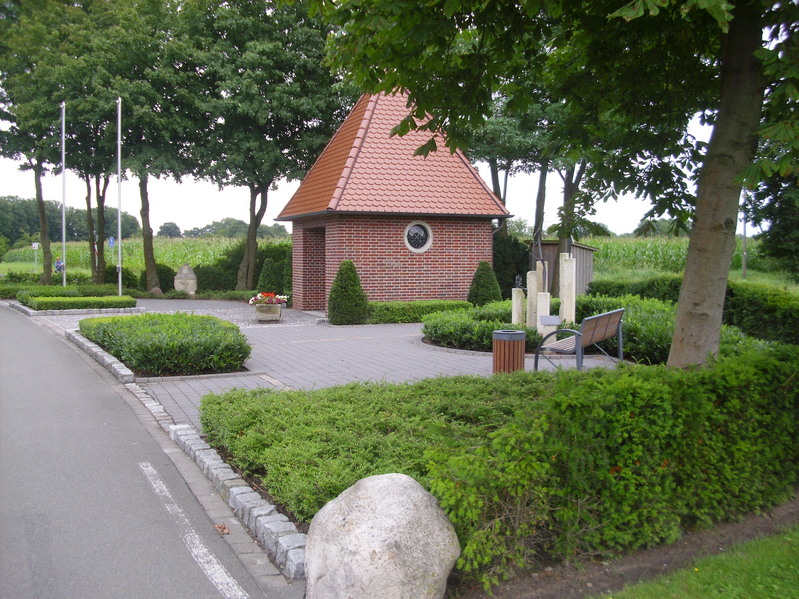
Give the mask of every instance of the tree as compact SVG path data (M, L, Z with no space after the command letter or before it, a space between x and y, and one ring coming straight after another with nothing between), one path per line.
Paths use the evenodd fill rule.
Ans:
M156 236L163 237L178 238L182 237L181 231L177 224L173 222L167 222L162 224Z
M529 102L531 82L547 73L562 84L551 89L554 99L562 103L572 128L562 129L570 144L588 130L606 156L616 155L607 168L596 170L594 182L604 181L610 195L632 190L655 201L655 209L689 210L686 175L699 173L694 223L668 364L679 367L701 364L717 351L728 269L733 248L741 181L744 175L757 179L770 164L789 170L795 169L799 138L794 124L799 72L795 40L799 9L795 3L743 0L734 7L722 0L670 0L634 1L619 11L617 3L604 0L588 3L571 0L474 3L463 0L438 0L420 5L410 0L352 0L342 5L316 1L341 30L330 43L331 59L367 91L407 89L411 104L409 117L396 127L399 134L414 128L454 132L449 143L460 144L457 134L489 114L493 95L499 90L509 97L508 106L521 110ZM787 155L754 161L761 115L768 118L760 132L779 136L791 148ZM686 134L688 122L699 111L714 125L707 152ZM435 149L433 140L422 151Z
M790 177L772 177L762 182L755 191L747 210L755 225L769 224L768 229L759 235L761 249L767 255L775 259L795 281L799 281L799 199L799 178L795 175Z
M192 44L191 62L204 90L198 100L196 112L207 117L203 143L193 147L200 175L222 186L239 185L249 188L249 219L245 251L237 276L237 289L251 289L256 281L257 232L266 210L269 191L282 179L292 180L303 176L346 115L352 96L343 89L324 64L324 46L327 29L316 19L308 15L302 2L287 4L241 0L193 0L184 4L182 11L187 42Z

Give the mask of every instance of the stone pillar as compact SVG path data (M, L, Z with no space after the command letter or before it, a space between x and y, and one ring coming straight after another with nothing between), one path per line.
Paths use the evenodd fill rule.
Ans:
M512 324L521 324L525 322L525 294L523 289L519 288L513 288L511 297L512 301Z
M551 294L547 293L537 293L537 312L538 316L537 327L539 334L543 336L558 329L557 325L547 324L542 324L542 320L551 320L544 318L550 315L550 302Z
M535 264L536 272L538 273L537 282L537 293L549 293L548 286L548 261L538 260Z
M178 291L183 291L187 293L191 296L195 295L197 288L197 279L196 275L191 267L188 263L184 263L179 269L174 279L174 288Z
M539 285L540 273L533 271L529 271L527 274L527 279L526 283L528 292L527 297L526 326L533 329L537 328L538 317L537 304L537 295L539 291Z
M560 317L563 322L574 322L576 317L576 259L565 253L560 254L559 286L560 308Z

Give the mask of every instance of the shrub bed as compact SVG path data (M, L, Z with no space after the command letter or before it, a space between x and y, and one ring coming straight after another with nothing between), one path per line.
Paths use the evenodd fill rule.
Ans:
M580 554L605 554L674 540L686 529L732 518L776 504L790 496L799 475L799 379L794 375L799 349L787 345L716 360L706 368L687 371L635 365L614 370L573 371L433 379L406 385L358 384L316 391L235 391L203 397L200 417L211 444L226 449L247 473L260 475L274 498L301 519L307 520L327 502L363 476L400 471L417 479L436 496L454 524L463 549L457 568L489 585L509 575L515 567L530 566L534 554L573 559Z
M369 301L369 316L368 323L372 324L391 323L414 323L421 322L423 317L431 313L441 311L470 308L471 304L467 301L447 300L420 300L407 302L399 301L391 301L387 302Z
M748 335L759 338L793 344L799 344L799 297L786 291L762 284L728 281L723 317L724 324L738 327ZM677 302L682 281L682 275L664 275L640 281L606 280L594 281L589 284L589 295L618 296L631 294L673 302Z
M119 359L131 369L143 375L186 375L240 371L251 352L251 347L236 325L215 317L177 313L173 314L156 314L84 319L79 324L81 333Z

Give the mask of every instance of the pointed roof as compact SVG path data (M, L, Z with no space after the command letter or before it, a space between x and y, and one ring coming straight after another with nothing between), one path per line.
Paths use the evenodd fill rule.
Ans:
M481 178L462 152L441 149L426 156L414 156L414 151L428 140L429 132L412 131L404 136L391 136L391 130L409 113L405 95L363 95L312 167L276 220L292 220L305 216L335 213L400 214L467 216L490 218L506 218L510 214Z

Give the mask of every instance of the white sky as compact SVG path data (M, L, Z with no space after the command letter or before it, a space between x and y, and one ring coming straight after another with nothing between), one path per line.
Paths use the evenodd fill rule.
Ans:
M215 184L185 178L182 183L166 180L150 179L149 188L151 226L156 233L164 222L175 222L183 231L199 227L230 217L248 222L249 192L247 188L231 187L220 190ZM642 200L630 199L598 205L596 215L591 219L606 225L617 234L632 232L650 205ZM510 179L508 197L508 208L513 215L532 223L534 215L534 200L537 188L537 174L523 174ZM32 173L19 171L17 162L0 158L0 196L35 197ZM288 183L283 181L275 191L271 191L263 224L271 225L299 185L297 181ZM562 203L562 183L557 175L549 175L545 223L547 227L557 221L557 209ZM140 207L138 182L134 179L122 181L121 200L122 211L133 215L140 221ZM68 171L66 178L66 206L85 209L85 186L76 175ZM62 201L62 177L49 175L43 178L44 200ZM114 175L105 199L107 206L117 208L119 198L117 181ZM487 168L477 166L485 181L491 181ZM291 231L291 223L283 222L283 226Z

